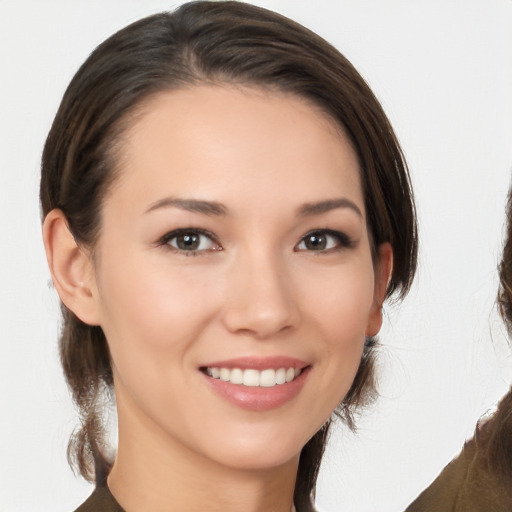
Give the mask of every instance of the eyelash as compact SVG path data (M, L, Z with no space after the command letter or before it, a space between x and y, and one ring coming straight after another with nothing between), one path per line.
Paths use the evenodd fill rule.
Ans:
M164 246L173 252L187 256L195 256L202 255L205 253L220 251L222 248L216 239L214 234L205 230L197 228L183 228L174 230L166 234L159 240L158 245L160 246ZM188 250L173 246L170 242L180 236L184 236L186 235L204 237L208 238L216 247L216 248L194 250ZM201 244L200 240L199 244Z
M297 251L318 252L316 253L323 254L351 248L354 246L354 241L349 236L342 232L329 229L316 229L305 234L297 246ZM336 246L317 250L304 248L304 249L299 248L301 244L305 244L307 239L311 237L317 237L334 238L336 242Z
M223 250L213 233L199 228L181 228L170 232L166 234L159 240L158 245L163 246L176 253L188 256L196 256ZM315 252L319 254L323 254L348 249L354 246L354 241L344 233L339 231L328 229L317 229L309 232L304 235L294 249L297 252ZM174 246L170 242L180 236L186 236L186 235L199 237L198 247L189 250ZM331 247L321 248L317 250L306 247L308 237L311 241L312 236L318 239L324 238L326 245L329 245L329 238L334 239L335 245ZM201 245L200 237L207 237L215 247L203 249L198 249ZM301 248L302 243L305 247Z

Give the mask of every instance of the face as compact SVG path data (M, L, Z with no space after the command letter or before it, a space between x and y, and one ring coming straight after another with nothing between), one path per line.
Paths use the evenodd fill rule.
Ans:
M390 252L381 247L381 259L373 265L357 158L346 136L326 114L299 97L248 89L200 86L161 94L151 100L126 134L118 163L121 174L106 198L102 213L102 228L95 253L92 292L97 322L104 330L111 352L121 437L124 431L137 432L138 439L158 437L167 444L225 466L240 468L263 468L280 465L297 457L304 444L320 427L350 388L361 359L365 334L374 335L381 326L380 304L384 296Z

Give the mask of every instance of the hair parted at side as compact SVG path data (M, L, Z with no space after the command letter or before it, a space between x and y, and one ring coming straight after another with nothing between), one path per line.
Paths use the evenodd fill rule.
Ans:
M77 72L65 93L47 139L43 154L40 194L43 216L56 207L62 210L76 242L93 250L101 229L101 207L120 169L116 168L116 153L122 150L122 135L139 107L152 96L160 92L201 84L235 84L285 92L309 99L339 123L351 140L360 160L361 178L374 256L379 243L390 242L395 260L386 296L406 296L416 269L417 247L417 229L414 201L404 157L386 115L367 84L346 58L322 38L298 24L269 10L233 1L200 2L187 3L171 13L157 14L138 21L121 30L99 45ZM70 441L69 458L86 479L101 479L108 471L108 465L103 456L102 397L113 385L107 342L101 328L84 324L63 305L64 322L60 342L60 352L65 375L81 416L81 427ZM302 450L295 496L296 507L307 502L313 491L329 427L327 423ZM373 342L369 339L353 386L337 412L353 428L353 412L364 403L373 390Z

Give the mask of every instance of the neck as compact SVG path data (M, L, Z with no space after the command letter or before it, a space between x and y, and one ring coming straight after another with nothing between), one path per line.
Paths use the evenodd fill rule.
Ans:
M224 466L183 445L156 427L123 416L123 411L119 411L119 438L117 456L108 479L109 488L121 506L128 512L147 510L154 512L166 512L173 509L188 512L206 510L213 512L238 512L242 510L249 512L291 512L299 456L278 467L258 469L243 469Z

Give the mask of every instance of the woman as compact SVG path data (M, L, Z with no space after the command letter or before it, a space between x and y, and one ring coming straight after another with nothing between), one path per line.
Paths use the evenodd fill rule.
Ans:
M53 281L63 303L64 325L61 340L61 360L83 424L70 443L69 456L84 477L98 484L94 494L77 510L291 510L312 510L316 478L333 411L354 427L353 413L373 394L372 346L382 321L382 301L394 294L404 297L415 273L417 248L414 204L405 162L387 118L369 88L347 60L328 43L296 23L267 10L235 2L198 2L134 23L100 44L79 70L65 93L43 152L41 190L44 241ZM115 395L119 427L117 453L113 463L106 455L102 409L112 389Z
M434 482L407 508L407 512L483 512L494 511L498 512L512 510L512 388L502 399L495 414L490 418L478 424L473 438L466 442L460 455L446 466ZM508 195L507 218L507 233L501 262L499 266L500 285L498 295L498 306L509 335L512 335L512 189Z

